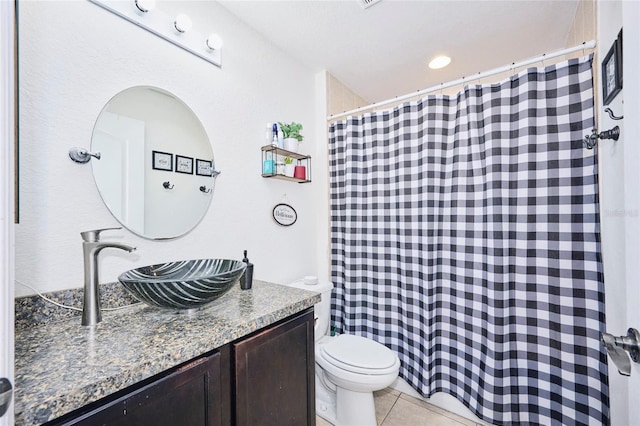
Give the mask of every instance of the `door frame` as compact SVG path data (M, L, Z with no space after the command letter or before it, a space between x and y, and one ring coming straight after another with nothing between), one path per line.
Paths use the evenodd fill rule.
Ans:
M624 115L626 120L619 122L625 124L620 126L624 132L624 187L625 209L625 257L626 281L621 289L626 296L626 322L623 328L609 331L625 336L627 327L632 327L640 330L640 282L637 277L640 257L640 171L638 165L640 158L640 123L637 118L640 113L640 100L638 96L640 89L640 80L637 76L640 69L640 30L637 23L640 18L640 4L635 1L623 1L621 7L624 36L623 51L623 72L625 79L622 93L624 101L623 111L619 112ZM629 424L635 424L640 418L640 406L637 401L640 390L640 364L632 362L631 375L625 378L628 413L626 413ZM612 389L612 398L622 397L626 394L618 394ZM610 362L609 374L618 374Z
M15 384L14 371L14 269L15 265L14 254L14 188L15 172L14 161L16 134L16 112L15 97L16 91L15 74L16 13L15 2L1 0L0 5L0 80L2 96L0 102L0 234L0 349L0 377L5 377ZM0 420L0 426L8 426L14 424L14 405L12 401L7 412Z

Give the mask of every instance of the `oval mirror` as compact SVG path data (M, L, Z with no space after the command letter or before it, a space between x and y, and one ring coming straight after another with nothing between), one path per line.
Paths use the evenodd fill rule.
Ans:
M213 154L210 142L202 124L190 108L176 96L162 89L146 86L127 88L113 97L102 110L94 126L91 143L91 151L100 153L102 158L91 160L94 178L100 194L108 209L121 224L134 233L150 239L165 239L178 237L190 231L201 221L208 209L212 198L214 182L212 175L214 169Z

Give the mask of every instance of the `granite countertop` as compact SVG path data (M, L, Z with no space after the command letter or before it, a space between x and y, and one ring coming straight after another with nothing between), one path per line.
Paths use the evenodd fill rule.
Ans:
M83 327L77 315L38 325L16 327L15 344L15 425L34 425L46 422L233 341L312 306L320 301L319 293L254 280L252 290L242 291L237 284L224 296L203 308L189 312L168 311L141 304L110 312L103 312L103 321L94 327Z

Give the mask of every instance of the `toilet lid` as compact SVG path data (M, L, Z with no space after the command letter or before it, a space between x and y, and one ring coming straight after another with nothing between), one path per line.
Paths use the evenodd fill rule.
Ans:
M371 370L385 370L395 366L398 362L397 356L389 349L385 346L375 341L361 336L341 334L322 347L322 351L325 359L338 367L349 370L358 370L362 369Z

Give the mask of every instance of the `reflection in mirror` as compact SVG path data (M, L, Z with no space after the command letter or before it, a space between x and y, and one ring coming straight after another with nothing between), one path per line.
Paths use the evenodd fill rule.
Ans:
M140 86L127 89L114 96L102 110L94 127L91 144L91 150L102 154L100 161L92 161L94 178L100 194L108 209L121 224L138 235L152 239L174 238L185 234L195 227L206 214L212 198L212 193L199 190L202 185L213 189L214 179L210 174L213 169L213 152L207 135L202 125L191 109L179 99L167 91L155 87ZM208 173L194 167L198 163L212 165ZM172 184L170 189L164 183L168 181Z

